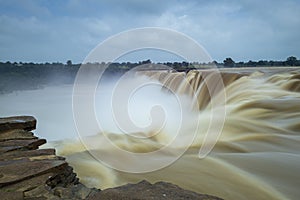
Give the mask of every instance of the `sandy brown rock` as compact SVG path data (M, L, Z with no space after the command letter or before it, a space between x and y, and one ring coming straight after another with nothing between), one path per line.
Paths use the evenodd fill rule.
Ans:
M37 157L46 156L55 155L55 149L37 149L35 150L14 151L11 151L0 154L0 161L8 160L23 159L21 158L32 157Z
M56 157L54 149L39 149L39 146L46 143L46 139L40 139L33 135L33 133L28 131L35 129L36 125L36 121L33 117L22 116L18 117L0 118L0 195L0 199L69 199L84 199L93 191L100 191L95 189L90 189L79 183L78 179L72 168L68 164L63 157L57 156Z
M0 132L7 131L5 130L22 129L28 131L30 131L36 129L36 123L37 123L35 118L31 116L16 116L12 117L0 118Z
M0 142L0 153L3 153L15 150L31 150L38 149L39 146L46 143L46 140L44 139L31 139L27 140L9 140Z
M22 159L7 161L1 161L0 164L0 187L1 187L17 182L37 176L38 176L45 173L57 170L66 166L68 164L64 161L60 160L44 160L32 161L27 158Z
M14 130L10 130L1 132L0 137L0 141L12 140L27 139L37 139L36 135L35 137L32 132L26 131L22 129L12 129Z
M1 191L0 189L0 194L1 200L22 200L24 199L23 194L22 192L17 192L5 191Z
M142 181L136 184L129 184L122 186L114 188L104 190L98 193L92 194L86 199L91 200L101 199L106 200L116 199L129 200L162 200L160 199L169 200L183 200L187 199L194 200L221 200L220 198L209 195L203 194L199 194L191 191L185 190L173 184L164 182L159 182L152 184L146 181Z

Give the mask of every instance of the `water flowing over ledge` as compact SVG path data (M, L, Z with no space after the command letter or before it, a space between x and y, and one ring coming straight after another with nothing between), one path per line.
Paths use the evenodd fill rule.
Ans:
M132 101L132 111L138 122L148 122L147 113L145 107L150 100L159 100L171 114L166 118L170 122L164 131L146 140L141 140L121 134L113 127L109 118L110 92L112 87L108 84L100 90L100 95L96 97L96 110L105 120L105 135L116 145L123 149L137 153L150 152L161 147L169 141L168 135L172 137L174 128L178 125L176 117L178 113L173 104L172 94L167 87L177 93L187 96L191 91L202 96L196 108L185 116L188 123L184 123L184 136L191 133L190 129L193 125L193 113L200 118L200 125L194 142L180 159L173 164L163 169L149 173L139 174L130 174L111 169L94 159L81 143L76 140L76 134L72 129L72 113L70 99L72 86L46 88L42 90L29 91L8 95L3 95L0 100L3 107L1 112L7 116L33 113L40 121L36 134L49 141L48 146L56 149L57 155L65 157L67 161L74 169L83 184L89 187L94 187L103 189L122 186L127 183L135 183L145 180L154 183L162 180L173 183L181 187L195 192L212 194L227 199L263 199L290 200L299 198L300 162L299 152L300 132L300 83L299 68L287 68L243 69L220 69L222 77L229 77L223 81L226 99L222 100L216 89L212 96L206 95L206 87L201 78L205 76L207 81L218 81L208 71L191 71L185 74L176 72L169 74L162 72L140 72L142 76L125 81L130 84L142 80L151 80L165 84L164 88L146 88L139 93L135 93L136 100L142 100L142 102ZM226 107L225 123L219 139L210 154L204 159L199 159L198 153L211 122L212 132L215 125L220 124L219 109ZM111 156L115 154L104 141L100 132L94 131L88 139L97 144L95 154ZM155 160L167 159L177 150L181 150L180 141L177 148L167 154L163 154ZM194 90L185 89L186 84L179 81L185 76ZM210 112L216 112L217 120L211 120ZM138 166L144 166L145 162L137 162ZM125 99L119 99L120 106ZM233 76L235 81L229 81ZM145 133L153 134L151 130ZM186 108L184 103L182 109ZM190 101L187 99L188 106Z
M168 143L173 135L172 128L179 124L172 120L178 113L171 114L168 118L173 125L147 140L141 140L111 131L109 126L104 133L94 132L93 136L85 138L88 143L92 144L90 151L84 149L82 143L74 140L66 140L52 143L57 149L59 155L65 156L83 182L89 186L102 188L115 187L131 181L136 182L145 179L152 182L163 180L174 183L186 189L201 193L206 192L227 199L275 199L280 200L299 199L299 178L300 161L299 157L300 107L300 77L298 68L274 69L269 68L256 71L249 69L228 69L220 70L219 76L213 71L190 71L186 73L165 71L141 71L136 77L126 81L130 84L135 81L139 81L141 77L148 78L161 82L163 87L158 89L162 100L166 100L169 95L177 94L187 96L191 95L198 105L185 117L187 123L182 123L184 128L179 140L184 141L189 134L194 133L194 114L200 118L200 124L196 130L197 136L184 155L170 166L149 173L133 174L111 169L104 164L96 161L89 153L92 152L96 155L105 155L115 160L121 160L124 165L132 163L118 156L118 152L108 146L103 137L108 137L115 145L130 152L139 153L151 152ZM220 136L211 153L203 159L199 159L199 149L204 145L205 135L215 134L215 129L219 124L223 124ZM155 162L168 159L183 148L179 142L170 151L142 162L136 159L135 165L140 166L149 165ZM223 91L211 84L212 93L208 94L207 84L212 83L218 84L218 82L223 82ZM175 111L175 107L169 102L165 107ZM147 90L143 94L149 93L155 96L155 90ZM224 109L226 109L226 114L223 119L219 117ZM96 110L104 113L105 105ZM215 113L216 119L211 121L211 113ZM119 105L128 100L119 98ZM143 106L133 110L145 110ZM222 99L220 94L226 94L226 98ZM186 87L188 82L191 87ZM145 132L151 135L151 131Z

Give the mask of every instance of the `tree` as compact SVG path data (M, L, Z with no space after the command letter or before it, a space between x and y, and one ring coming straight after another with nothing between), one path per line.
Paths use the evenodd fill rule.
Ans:
M231 59L233 58L226 58L223 62L225 67L234 67L235 66L235 62Z
M218 63L215 59L212 63L212 64L217 66L218 64Z
M297 58L295 56L291 56L286 59L286 64L290 66L296 66L297 64Z
M68 60L66 64L69 66L73 65L72 64L72 61L70 60Z
M139 64L151 64L152 63L150 59L146 59L148 60L140 61Z
M236 62L236 67L242 67L246 64L245 63L241 61L237 63Z
M245 64L245 65L249 67L255 67L257 63L257 62L250 60Z
M268 61L260 60L257 62L257 65L262 66L264 66L268 65Z

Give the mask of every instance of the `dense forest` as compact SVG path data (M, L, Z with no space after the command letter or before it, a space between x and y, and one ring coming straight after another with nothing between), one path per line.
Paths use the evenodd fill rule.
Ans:
M57 62L53 63L39 63L5 62L0 62L0 93L6 93L18 90L35 89L51 84L72 84L76 76L76 74L81 65L82 64L73 64L71 60L68 60L65 64ZM242 62L236 62L231 58L227 58L221 63L214 61L210 63L199 63L195 62L191 63L185 62L176 62L156 63L158 64L162 64L172 68L177 71L187 71L193 69L202 69L209 68L216 66L219 68L229 67L227 68L255 67L300 66L300 60L293 56L289 56L285 61L266 61L266 60ZM105 73L110 74L121 74L137 66L145 64L152 64L151 60L146 60L135 63L128 62L116 63L110 63ZM99 63L87 63L90 65L99 65Z

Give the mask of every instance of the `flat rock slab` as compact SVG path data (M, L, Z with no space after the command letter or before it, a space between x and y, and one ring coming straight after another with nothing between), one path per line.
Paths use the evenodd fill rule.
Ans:
M8 130L19 129L21 129L29 131L36 129L36 124L37 122L35 118L31 116L14 116L16 117L12 117L0 118L0 132Z
M4 191L0 191L0 194L1 200L21 200L25 199L23 197L23 193L21 192L14 192Z
M31 140L9 140L0 142L0 153L3 153L16 150L31 150L38 149L39 146L46 143L46 140L44 139L35 139Z
M30 139L37 139L37 137L32 134L34 133L27 131L26 131L22 129L12 129L14 130L9 130L1 132L0 135L0 142L3 141L11 140Z
M28 158L24 158L24 159L5 161L1 161L0 164L0 188L5 186L11 184L43 174L53 171L58 171L60 167L61 168L63 169L68 165L65 161L61 160L56 160L52 159L46 160L32 160Z
M106 200L118 199L127 200L162 200L160 199L169 200L184 200L188 199L193 200L221 200L221 198L209 195L203 194L199 194L191 191L185 190L173 184L164 182L160 182L153 184L146 181L142 181L136 184L129 184L122 186L114 188L104 190L100 192L91 195L86 199L91 200L95 200L99 199Z
M4 153L0 154L0 161L11 160L26 158L31 157L37 157L44 156L55 155L55 149L35 149L37 150L19 151L11 151Z

